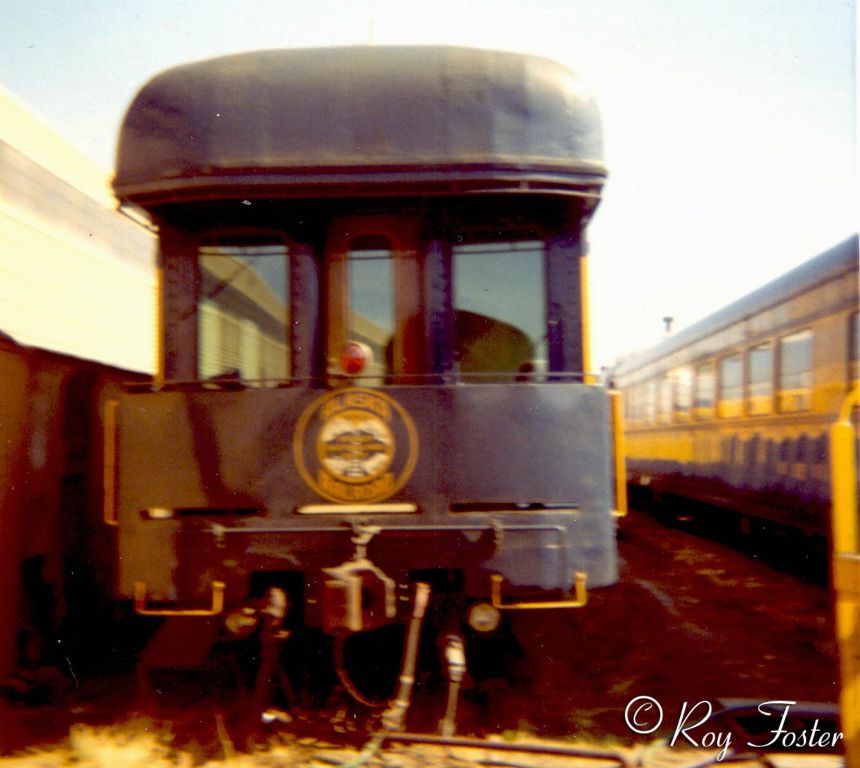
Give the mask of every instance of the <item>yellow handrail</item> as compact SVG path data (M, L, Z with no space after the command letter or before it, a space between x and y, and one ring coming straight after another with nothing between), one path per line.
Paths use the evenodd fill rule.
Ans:
M586 574L582 572L575 572L575 597L561 601L529 602L520 602L504 603L501 594L501 589L503 578L500 574L491 574L491 605L499 610L531 610L576 608L587 605Z
M105 523L111 526L118 526L116 503L116 465L117 431L117 418L118 400L107 400L104 406L103 435L103 518Z
M846 752L846 766L860 766L860 539L858 518L856 432L851 420L852 411L860 402L860 387L855 387L844 401L837 421L830 430L833 562L833 582L836 595L835 608L836 631L840 654L842 684L840 699L841 724Z
M627 515L628 511L626 476L626 459L624 439L623 422L622 395L617 391L610 391L612 432L613 446L612 450L614 465L615 503L612 513L615 517L623 517Z
M219 615L224 610L224 601L225 583L217 580L212 582L212 592L211 607L207 609L152 608L146 608L147 587L146 583L141 581L135 582L134 608L137 614L148 616L169 616L202 617Z
M857 469L855 443L855 430L851 420L852 409L860 403L860 387L855 387L845 399L840 410L839 419L830 429L833 538L833 550L837 553L857 553L860 549L860 542L858 536L857 491Z

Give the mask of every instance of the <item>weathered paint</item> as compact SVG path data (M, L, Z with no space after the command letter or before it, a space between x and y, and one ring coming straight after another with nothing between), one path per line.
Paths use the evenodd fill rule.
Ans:
M136 580L145 580L152 594L166 599L203 594L212 578L223 579L235 591L253 570L299 570L333 566L352 554L350 520L383 527L373 542L374 562L403 574L411 569L447 567L484 574L485 584L470 583L471 590L489 590L489 572L498 571L515 586L563 589L571 587L573 570L587 571L593 587L611 583L616 577L610 481L607 402L603 389L557 383L545 385L408 386L384 389L414 420L418 441L417 464L403 488L385 501L416 503L417 515L335 515L329 520L296 514L297 507L325 502L302 477L295 463L294 441L300 415L317 393L301 388L262 391L128 394L121 399L119 432L121 589L128 594ZM146 519L149 507L178 510L173 519ZM220 543L215 532L220 524L231 531ZM514 508L515 504L547 505L545 509Z

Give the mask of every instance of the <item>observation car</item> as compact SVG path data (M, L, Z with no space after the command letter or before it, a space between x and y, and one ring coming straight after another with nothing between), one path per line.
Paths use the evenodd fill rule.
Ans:
M608 392L589 374L585 234L605 180L598 113L590 93L570 71L542 58L450 47L259 51L181 66L152 78L132 102L122 127L114 188L123 205L143 208L159 231L161 372L152 384L129 388L106 409L105 518L118 529L119 592L146 614L186 617L222 615L228 630L254 623L254 606L274 586L287 597L286 627L317 627L335 635L371 629L408 617L413 586L420 581L455 604L462 624L490 631L506 609L582 604L588 589L616 581L613 410Z
M680 502L685 509L697 503L738 513L743 527L788 531L819 539L828 537L831 499L828 429L836 421L846 395L858 382L858 347L860 332L858 313L858 239L855 235L643 354L618 365L613 381L625 395L625 440L630 491L636 502Z

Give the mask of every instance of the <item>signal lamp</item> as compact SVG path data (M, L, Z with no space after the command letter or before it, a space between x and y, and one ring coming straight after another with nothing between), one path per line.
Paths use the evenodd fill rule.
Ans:
M349 341L344 346L341 353L340 361L340 365L343 372L349 375L357 375L363 372L372 361L372 351L369 346L361 342L355 341Z

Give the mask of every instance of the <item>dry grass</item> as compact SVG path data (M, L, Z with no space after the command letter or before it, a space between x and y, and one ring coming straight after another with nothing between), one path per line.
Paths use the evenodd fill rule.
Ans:
M273 738L269 743L246 752L237 751L221 725L213 751L221 753L216 758L192 747L176 747L172 731L147 720L138 720L108 727L74 726L63 743L52 747L33 748L17 756L0 758L0 768L332 768L363 765L372 766L397 766L401 768L443 768L476 766L489 764L556 767L595 766L615 764L611 760L596 763L569 758L518 755L513 763L509 755L493 751L492 739L485 747L445 747L429 745L395 745L377 754L378 742L369 741L363 752L351 747L342 747L309 737L299 738L288 734ZM522 734L510 733L496 739L501 742L517 741Z
M0 768L113 768L276 768L312 765L324 746L310 739L274 741L249 753L238 752L226 735L222 735L221 744L222 758L206 759L190 750L175 748L171 732L147 721L134 721L123 725L99 728L74 725L64 743L48 747L33 748L16 756L0 758Z

